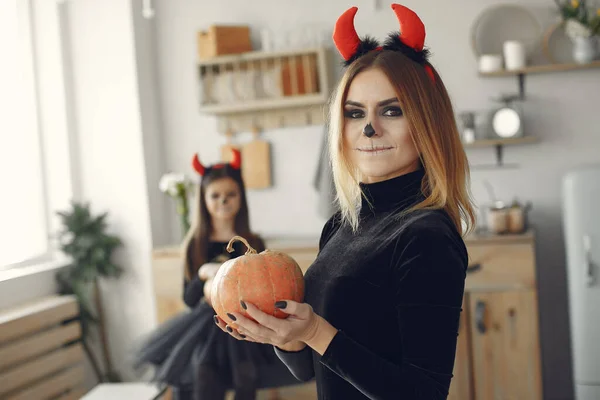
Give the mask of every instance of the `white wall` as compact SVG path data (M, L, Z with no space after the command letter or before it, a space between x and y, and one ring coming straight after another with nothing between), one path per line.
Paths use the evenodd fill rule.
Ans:
M139 4L120 0L80 0L69 3L67 20L73 79L73 98L75 107L80 183L80 198L90 201L94 212L109 211L109 229L120 236L125 245L115 259L125 268L125 275L117 282L104 282L102 289L111 354L118 371L126 378L133 379L128 363L129 352L136 339L155 325L155 318L150 265L154 239L158 245L165 243L160 228L161 218L161 200L154 192L156 176L161 168L159 125L154 97L156 93L152 86L153 62L145 34L148 29L135 15L139 10Z
M540 144L506 149L506 161L520 164L520 169L510 170L472 171L472 181L475 198L481 202L488 201L482 181L489 180L501 198L509 202L514 196L534 202L531 217L538 234L538 269L545 398L559 400L571 398L571 379L563 239L561 230L560 179L569 168L580 163L600 161L600 136L597 111L600 100L600 70L576 71L527 77L527 131L543 140ZM368 33L381 37L397 27L395 18L385 1L379 11L373 11L373 0L341 1L306 0L302 1L261 0L217 2L178 0L157 0L157 38L167 169L191 173L189 160L193 151L199 151L204 161L213 162L218 159L218 147L225 139L215 133L215 119L199 114L196 69L196 31L214 23L239 23L252 25L254 42L258 45L258 30L263 27L273 28L308 23L330 29L341 12L354 4L360 8L355 22L359 33ZM249 196L253 228L263 234L318 235L323 221L316 211L316 195L311 185L321 137L322 127L305 127L268 132L265 137L272 143L276 186L270 190L252 192ZM516 78L482 79L477 76L475 59L470 47L470 26L480 12L489 5L500 3L500 0L406 0L404 4L417 10L428 28L427 43L433 51L432 62L439 70L458 110L483 109L492 105L490 97L517 90ZM553 2L545 0L526 0L518 3L532 8L542 20L548 21L552 12ZM469 150L469 156L473 164L493 162L493 149ZM175 219L171 217L173 238L178 230Z

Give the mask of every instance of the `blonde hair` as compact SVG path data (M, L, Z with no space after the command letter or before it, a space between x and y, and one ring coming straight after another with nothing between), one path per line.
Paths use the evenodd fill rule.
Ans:
M344 123L344 105L350 85L355 76L366 69L377 68L385 74L395 89L399 103L407 120L411 135L425 172L421 189L426 198L406 212L422 209L442 209L446 211L461 234L465 235L471 231L475 223L475 213L469 186L470 177L468 161L459 137L452 105L446 89L436 70L432 67L435 82L426 73L423 67L397 51L384 50L371 52L361 57L349 66L342 77L331 100L329 111L329 146L330 158L337 195L337 201L343 221L351 226L355 232L358 228L362 194L359 184L361 177L357 168L344 153L343 137Z

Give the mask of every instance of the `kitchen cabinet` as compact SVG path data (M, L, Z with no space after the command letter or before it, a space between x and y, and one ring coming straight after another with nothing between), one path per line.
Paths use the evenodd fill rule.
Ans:
M519 399L542 400L538 307L535 258L535 237L532 231L521 235L474 237L466 240L470 259L459 332L453 381L451 385L449 400L485 400L489 399L506 400Z
M542 400L535 248L535 234L530 231L519 235L474 235L465 239L469 254L469 264L459 330L455 364L449 400L522 400ZM158 320L163 321L185 306L181 303L183 274L178 248L156 250L153 257L154 280L157 305ZM318 251L318 238L266 238L267 248L285 252L295 259L305 273L315 259Z

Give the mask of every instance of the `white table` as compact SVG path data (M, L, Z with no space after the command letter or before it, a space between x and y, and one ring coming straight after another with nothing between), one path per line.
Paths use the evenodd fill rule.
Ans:
M138 383L103 383L98 385L79 400L152 400L160 391L158 385L140 382Z

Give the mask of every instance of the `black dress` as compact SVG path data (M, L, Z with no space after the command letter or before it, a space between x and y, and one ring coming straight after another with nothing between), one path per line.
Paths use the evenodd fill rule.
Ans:
M286 352L276 348L277 354L301 381L316 377L319 399L446 399L452 376L468 256L463 240L446 212L439 210L423 210L401 215L403 211L424 198L420 189L424 171L418 171L375 184L362 184L361 188L369 201L364 200L361 208L359 232L353 233L349 227L340 223L339 214L332 217L323 229L318 257L305 275L307 303L339 331L322 356L308 347L298 352Z
M248 389L275 387L298 383L286 367L276 356L272 346L238 340L221 330L214 322L215 311L204 298L203 291L204 283L196 273L193 279L184 283L184 300L189 309L162 324L145 339L135 353L134 366L139 369L147 365L155 366L154 380L179 388L191 389L202 383L202 377L220 382L207 382L214 385L218 384L227 388ZM211 262L222 262L242 255L246 250L241 242L234 243L234 252L229 254L226 250L227 243L212 242L209 246L207 259ZM212 371L208 376L201 371Z

